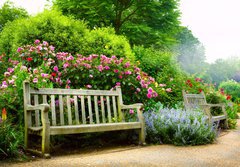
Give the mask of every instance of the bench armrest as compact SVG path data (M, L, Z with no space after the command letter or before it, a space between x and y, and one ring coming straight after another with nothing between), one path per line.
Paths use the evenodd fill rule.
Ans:
M121 109L128 109L141 108L143 107L143 104L141 103L135 103L137 104L125 105L121 105Z
M50 108L51 107L47 104L40 104L35 106L31 105L27 105L26 109L27 111L36 110L40 110L44 112L48 112Z
M203 107L208 107L210 112L210 108L213 107L221 107L222 109L222 111L226 117L227 115L225 108L225 105L223 104L201 104L203 105L199 105Z
M206 106L213 107L223 107L225 105L223 104L206 104Z

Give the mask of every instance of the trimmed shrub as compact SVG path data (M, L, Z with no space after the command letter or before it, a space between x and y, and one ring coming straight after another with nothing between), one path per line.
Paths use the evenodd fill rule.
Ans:
M54 45L56 51L67 52L72 53L70 54L80 53L84 55L95 54L103 54L107 56L115 55L118 57L126 57L132 60L135 58L132 52L129 44L126 38L122 36L118 36L114 34L114 30L110 28L106 28L98 29L90 31L86 25L83 21L78 21L68 17L61 15L61 13L56 11L46 11L30 18L16 20L6 25L0 35L0 53L5 53L6 55L2 58L7 62L9 58L13 59L18 58L15 54L18 47L29 44L36 39L43 41L48 41L50 45ZM0 73L7 69L2 68L0 63Z
M159 143L179 145L197 145L211 143L215 140L216 134L214 127L208 124L207 116L203 112L197 111L187 111L179 109L160 108L159 110L157 109L143 113L146 121L147 140L152 143Z

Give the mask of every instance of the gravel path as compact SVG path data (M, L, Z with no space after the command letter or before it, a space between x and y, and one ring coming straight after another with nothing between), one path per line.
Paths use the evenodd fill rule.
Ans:
M142 167L151 166L162 166L166 167L170 166L183 167L212 167L217 166L228 167L240 167L240 120L238 120L238 128L234 130L230 130L221 134L216 143L209 145L198 146L180 147L169 145L146 146L144 147L134 146L130 146L118 147L107 149L106 148L99 151L95 151L80 153L75 153L71 155L62 155L54 156L50 159L38 159L34 161L30 162L18 163L0 163L0 166L7 167L60 167L99 166L123 167L130 166Z

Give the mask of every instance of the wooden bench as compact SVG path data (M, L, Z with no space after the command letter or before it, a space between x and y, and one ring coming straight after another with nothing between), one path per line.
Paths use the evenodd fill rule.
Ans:
M207 103L205 95L203 91L199 94L187 94L184 90L182 91L184 102L184 106L186 110L190 109L194 109L198 108L202 110L207 115L209 119L209 123L224 121L224 125L226 129L228 127L227 114L225 109L225 105L223 104L209 104ZM222 111L223 114L222 115L214 116L211 114L211 108L213 107L220 107Z
M129 105L123 105L121 87L116 87L116 90L91 90L69 89L57 89L43 88L41 89L31 88L29 82L25 81L23 84L24 102L25 133L25 146L27 150L46 157L50 157L50 136L53 135L72 134L96 132L110 131L134 129L139 130L139 144L145 144L145 124L141 109L143 105L140 103ZM37 151L33 149L29 148L29 135L33 134L38 135L42 137L41 146L41 151ZM137 120L133 122L126 122L124 116L124 110L128 110L133 108L137 113Z

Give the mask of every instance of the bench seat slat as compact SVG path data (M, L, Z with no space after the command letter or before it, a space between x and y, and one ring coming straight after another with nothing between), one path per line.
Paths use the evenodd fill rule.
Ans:
M215 122L216 121L218 121L222 120L227 119L227 116L225 115L221 115L217 116L212 116L212 120Z
M64 134L69 134L82 133L95 132L112 131L119 130L136 129L140 129L141 127L141 126L140 122L133 122L129 123L130 122L126 123L115 123L97 124L80 125L70 126L51 126L50 129L50 133L51 135Z
M57 126L51 126L50 129L50 135L67 134L86 133L91 132L95 132L112 131L119 130L136 129L140 129L141 127L141 123L139 122L130 122L126 123L120 122L122 123L114 123L96 124L78 125ZM42 127L29 127L28 129L31 131L41 131L42 129Z
M100 96L100 95L107 96L116 96L120 94L116 91L104 90L88 90L72 89L56 89L46 88L42 88L38 90L32 89L30 90L30 94L37 95L37 94L46 95L80 95L91 96L95 95Z

